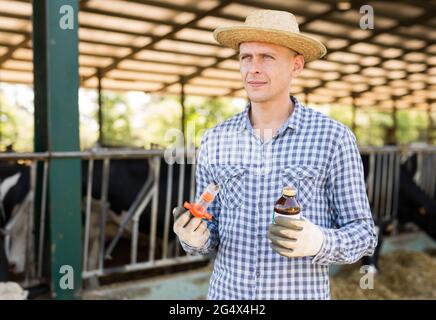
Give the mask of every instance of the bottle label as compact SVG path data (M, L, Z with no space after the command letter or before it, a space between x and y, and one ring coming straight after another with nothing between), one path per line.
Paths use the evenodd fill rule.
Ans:
M296 220L300 220L301 219L300 214L301 213L294 215L288 215L280 214L276 212L273 212L273 221L275 224L275 217L279 216L286 219Z

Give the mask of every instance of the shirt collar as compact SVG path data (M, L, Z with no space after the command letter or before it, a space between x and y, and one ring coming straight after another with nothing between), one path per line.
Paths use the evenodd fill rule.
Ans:
M285 123L280 130L280 132L284 130L287 126L295 131L297 131L299 123L301 122L301 114L303 110L304 106L300 102L295 96L290 96L290 98L294 104L294 108L292 114L288 118ZM237 126L240 132L245 129L252 130L252 125L249 116L249 112L251 107L251 103L248 103L237 122Z

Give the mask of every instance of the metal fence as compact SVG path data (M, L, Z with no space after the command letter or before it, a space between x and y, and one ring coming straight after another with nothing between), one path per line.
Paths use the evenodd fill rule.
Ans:
M195 161L195 150L189 151L185 154L179 152L173 159L174 163L168 165L167 170L165 201L158 202L160 179L160 164L165 152L161 150L145 150L141 151L123 150L109 150L111 151L79 152L29 153L11 154L0 154L0 161L18 161L29 165L31 173L31 179L30 190L25 200L14 213L14 217L7 224L5 228L5 247L9 249L10 237L10 231L24 214L27 220L26 263L25 284L38 282L43 276L45 243L47 202L47 188L50 159L67 158L79 158L88 162L86 174L82 175L86 182L82 209L84 217L83 234L83 268L82 277L85 279L99 276L136 271L208 260L208 256L190 256L185 254L177 240L173 242L171 251L170 238L175 238L172 230L171 217L173 207L182 205L184 200L188 200L184 194L186 184L190 184L189 193L189 201L193 201L195 194L195 167L187 177L185 167ZM126 160L137 159L144 160L144 165L148 164L150 172L134 201L123 215L123 220L119 223L117 232L108 245L106 237L106 227L110 210L108 195L110 180L110 167L113 162L122 159ZM113 250L119 243L121 237L126 229L131 229L130 250L130 259L122 264L112 267L106 267L107 258L111 258ZM145 219L150 219L150 229L146 231L147 237L148 257L142 261L138 261L139 232L139 223L141 215L147 206L151 206L151 215ZM38 164L42 165L42 187L40 201L40 222L35 231L34 214L36 173ZM162 254L156 259L157 237L157 218L158 212L165 212L163 238L159 239ZM95 164L98 160L102 162L102 170L101 181L95 181L94 175ZM101 183L101 196L97 199L92 198L92 188L95 183ZM90 239L98 239L98 252L93 252L90 248L93 244ZM94 215L98 215L98 229L93 228ZM38 233L38 248L35 248L35 242L33 236ZM172 194L177 194L176 204L172 199ZM97 210L92 210L93 204L97 203ZM174 184L174 179L178 180L178 184ZM32 253L36 251L36 258Z
M206 256L190 256L183 253L177 240L171 251L170 238L174 239L171 222L171 211L175 205L181 206L184 200L194 201L195 189L195 166L192 164L191 173L187 173L187 165L195 162L195 150L190 150L187 154L177 155L175 164L167 164L166 181L161 181L161 165L164 155L163 150L146 150L142 151L122 150L105 151L4 154L0 154L0 161L19 160L29 162L31 175L30 191L18 214L27 214L26 218L30 226L26 235L26 283L42 277L44 265L44 251L46 247L44 242L47 199L47 187L50 159L57 158L79 158L88 162L83 207L84 220L83 253L83 271L82 275L84 279L109 275L116 273L123 273L199 261L205 261L210 258ZM435 197L436 169L436 147L414 148L405 149L397 147L367 148L361 147L360 151L362 155L367 157L368 171L366 175L366 184L369 199L375 219L381 221L394 219L397 209L399 190L400 166L403 161L416 153L417 159L416 181L429 196ZM129 209L123 214L116 233L110 240L106 239L106 230L110 209L108 194L110 182L110 165L121 159L141 159L148 163L150 173ZM107 266L107 258L111 257L126 229L130 229L130 259L117 266ZM41 214L38 233L39 235L38 248L34 247L34 221L35 185L37 164L42 167L41 198L39 202ZM93 179L96 161L102 161L101 190L101 198L92 199L92 185L97 182ZM147 206L151 208L149 216L142 218L149 219L150 227L146 232L147 238L141 241L139 225L140 218ZM158 213L164 213L163 236L157 239L157 229ZM145 240L148 251L144 260L138 259L138 248ZM164 183L164 201L158 197ZM93 228L92 222L97 214L98 228ZM91 244L97 244L97 252L90 249ZM187 199L185 187L189 183L189 196ZM9 221L7 228L12 228L15 221ZM93 201L97 203L97 210L93 210ZM161 253L158 257L156 251L159 246ZM32 253L36 251L36 258Z
M371 207L374 219L378 222L385 222L395 219L398 207L398 202L400 182L400 170L401 164L407 162L407 167L412 171L412 166L416 165L416 169L414 175L414 180L419 187L431 198L435 198L436 194L436 147L432 146L414 147L406 147L388 146L386 147L363 147L359 148L362 158L366 158L367 162L368 172L365 179L368 197ZM415 161L412 160L416 157Z
M104 154L95 154L91 157L84 157L89 161L86 192L86 216L83 265L83 278L135 271L206 260L209 257L199 256L191 256L185 255L177 241L173 241L174 250L170 250L170 238L176 239L172 233L171 216L172 209L176 206L182 206L184 200L188 200L184 196L185 179L189 186L189 201L193 201L195 194L195 173L194 166L189 176L185 173L186 165L195 162L195 152L188 153L186 158L182 155L174 158L174 163L168 164L166 181L161 181L160 177L161 161L163 157L162 151L152 153L145 151L142 152L123 152L121 156L120 152L108 152ZM120 224L116 234L105 248L105 230L109 205L107 196L109 181L109 167L112 161L120 158L127 159L142 159L147 161L150 169L150 173ZM91 221L91 195L93 171L93 164L96 159L103 159L102 191L100 202L101 215L99 233L98 268L88 264L90 256L89 250L91 231L90 227ZM130 261L124 265L113 267L105 267L105 258L112 258L112 252L130 223L131 227ZM151 204L151 215L145 219L150 219L150 227L147 240L148 254L146 261L138 261L139 220L145 208ZM158 212L164 213L163 236L160 240L162 252L161 257L156 257L157 241L157 224ZM163 191L160 187L163 182L166 187L164 201L159 201L159 191ZM175 168L178 168L177 179L179 184L174 185L175 173ZM172 199L172 194L177 194L176 204Z
M436 148L421 148L414 150L409 150L410 153L417 155L417 169L414 178L415 181L430 198L436 198Z
M365 179L368 198L375 221L380 222L388 221L394 218L397 209L399 190L400 171L401 159L401 153L397 147L390 147L376 148L368 147L359 149L363 159L366 155L368 172Z

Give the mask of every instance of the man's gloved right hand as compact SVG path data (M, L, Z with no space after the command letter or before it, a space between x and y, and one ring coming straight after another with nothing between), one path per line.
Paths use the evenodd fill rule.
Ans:
M174 219L175 221L173 227L174 232L178 236L180 240L192 247L199 248L203 246L207 241L210 235L207 224L203 219L195 217L188 211L187 211L182 207L176 207L173 211Z

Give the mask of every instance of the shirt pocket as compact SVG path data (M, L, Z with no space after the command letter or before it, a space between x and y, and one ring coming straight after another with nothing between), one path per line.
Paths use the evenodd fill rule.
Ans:
M230 209L240 208L244 199L243 198L244 189L245 187L244 176L246 172L246 168L242 166L238 165L234 165L222 166L221 165L216 167L216 171L215 171L219 188L218 198L223 206Z
M282 171L282 187L289 186L294 187L297 191L296 197L301 206L303 211L309 208L312 203L314 199L313 198L315 193L316 183L320 173L320 168L314 166L298 165L286 167Z

